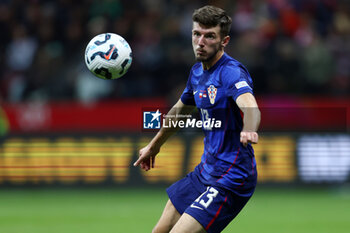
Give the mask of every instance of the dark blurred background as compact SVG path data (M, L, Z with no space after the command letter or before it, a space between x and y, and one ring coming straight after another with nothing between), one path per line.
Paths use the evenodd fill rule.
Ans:
M191 41L192 13L194 9L206 4L212 4L224 8L232 17L231 41L226 51L248 68L255 83L255 91L258 96L272 94L318 96L348 96L350 88L350 3L345 0L239 0L235 1L223 0L214 1L186 0L149 0L145 1L137 0L56 0L0 0L0 7L0 100L12 103L35 100L44 101L70 100L87 101L124 98L165 96L171 99L177 98L187 79L189 70L194 62ZM129 43L133 50L133 63L127 75L119 80L108 82L94 78L85 67L83 56L86 45L93 36L104 32L113 32L122 35Z

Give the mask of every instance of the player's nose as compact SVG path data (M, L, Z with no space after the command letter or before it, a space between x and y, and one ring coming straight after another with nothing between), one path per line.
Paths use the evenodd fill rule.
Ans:
M204 42L204 36L203 35L199 38L198 43L198 45L202 47L205 45Z

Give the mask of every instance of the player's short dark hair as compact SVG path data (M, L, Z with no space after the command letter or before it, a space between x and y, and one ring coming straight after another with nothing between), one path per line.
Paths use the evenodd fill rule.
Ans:
M194 22L196 22L204 25L208 27L216 27L218 24L221 28L220 33L222 38L228 35L229 35L231 25L232 21L231 17L222 9L214 6L208 5L205 6L195 10L192 16L193 23Z

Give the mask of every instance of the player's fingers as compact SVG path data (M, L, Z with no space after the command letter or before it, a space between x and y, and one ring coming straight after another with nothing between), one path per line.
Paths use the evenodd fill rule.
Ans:
M258 134L257 133L253 133L252 136L252 141L250 141L254 144L257 144L258 142Z
M141 163L141 168L146 171L150 170L151 168L151 157L147 158L145 158Z
M137 160L133 165L136 166L140 165L143 161L144 162L145 159L143 155L142 157L140 154L140 156Z
M148 169L147 165L145 163L142 168L143 170L147 171Z
M249 134L248 132L247 140L249 143L256 144L258 140L258 134L255 132L250 132Z
M245 140L241 141L241 143L244 144L242 145L246 147L248 144L249 143Z
M146 171L150 170L150 161L149 160L145 162L144 163L144 170Z
M139 150L139 157L135 163L134 162L133 166L137 166L140 165L141 162L144 161L145 157L144 148L143 148Z
M147 162L142 162L140 167L141 167L142 170L148 171L149 169L149 164L145 163Z
M154 158L151 156L148 161L147 164L147 169L148 167L147 171L151 169L152 167L153 169L153 165L154 161L153 163Z
M139 165L140 164L142 160L140 156L136 162L134 162L133 166L135 166L135 167Z
M139 152L139 158L134 162L133 166L137 166L140 165L140 164L142 161L143 160L142 155L142 148Z
M247 144L247 136L243 131L240 135L240 141L245 147Z
M252 133L248 133L246 134L247 140L247 142L251 142L252 140Z

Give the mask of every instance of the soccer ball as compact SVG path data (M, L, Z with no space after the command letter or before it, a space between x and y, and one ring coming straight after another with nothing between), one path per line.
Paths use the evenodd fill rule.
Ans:
M125 39L119 35L112 33L104 33L94 37L88 44L85 51L85 62L89 70L96 76L102 79L117 79L123 76L128 70L132 62L132 53L131 49L129 45Z

